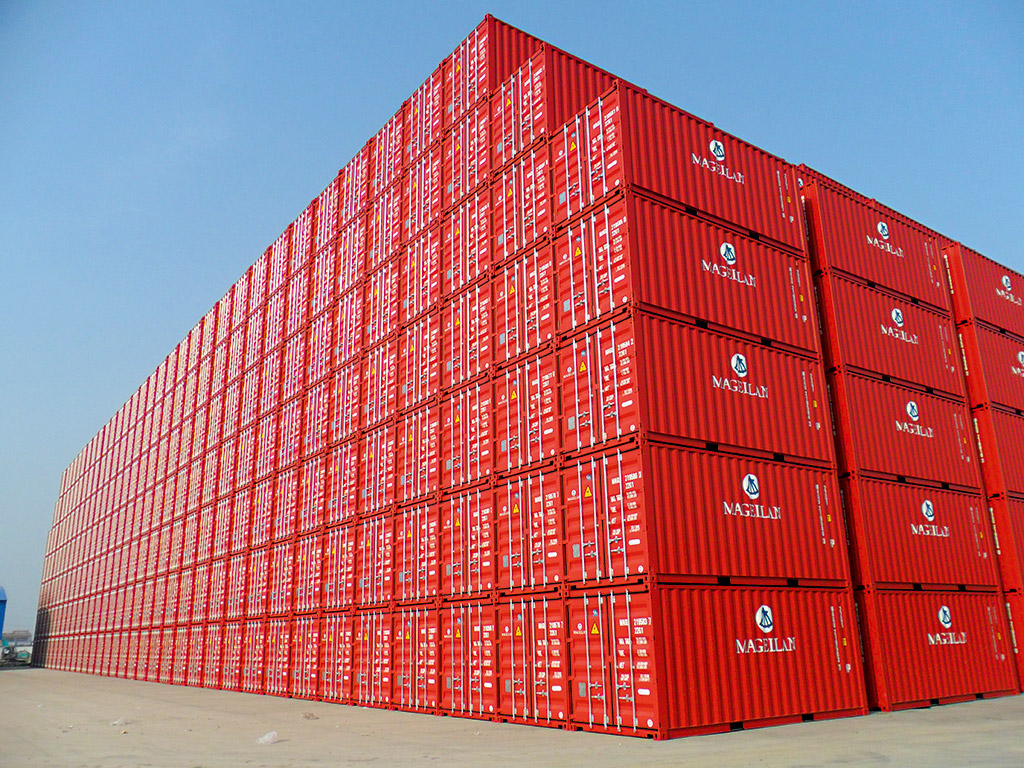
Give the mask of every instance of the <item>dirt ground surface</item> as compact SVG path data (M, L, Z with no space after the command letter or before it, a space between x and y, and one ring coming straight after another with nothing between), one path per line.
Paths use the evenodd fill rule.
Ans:
M384 766L585 766L589 768L630 768L634 766L736 767L885 766L940 768L944 766L1024 766L1024 697L1020 696L895 713L656 742L649 740L397 712L34 669L0 670L0 766L14 768L40 766L349 766L372 764ZM262 744L257 741L271 730L279 734L276 743Z

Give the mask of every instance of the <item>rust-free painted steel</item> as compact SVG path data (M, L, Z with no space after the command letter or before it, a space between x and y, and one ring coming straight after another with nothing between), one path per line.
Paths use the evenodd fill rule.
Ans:
M964 367L969 397L973 405L984 405L990 403L1010 409L1024 410L1024 340L994 330L980 323L971 321L958 326L959 340L964 357Z
M825 359L829 365L861 369L915 385L931 388L961 398L966 394L963 377L958 360L956 332L948 315L849 280L835 272L818 277L816 284L823 317Z
M468 596L490 590L495 586L494 498L490 487L484 487L453 493L447 496L442 502L441 554L443 565L441 577L442 596Z
M486 281L480 281L444 300L441 313L442 355L441 387L445 389L461 385L488 372L492 361L492 315L491 284Z
M976 319L1002 331L1024 338L1024 276L958 243L949 243L943 249L943 255L949 270L953 310L958 322Z
M867 690L870 705L887 711L928 704L933 701L967 701L980 694L993 695L1015 693L1017 689L1012 643L1009 635L1005 605L1000 595L957 592L883 592L868 591L856 593L864 632Z
M407 243L402 252L401 275L401 318L403 323L408 323L421 314L434 308L439 302L442 290L442 234L439 226L425 231Z
M442 562L440 548L441 515L439 503L432 501L400 508L394 514L395 531L394 536L394 598L401 601L420 601L435 597L439 593Z
M499 589L546 589L555 587L564 579L564 532L561 482L557 472L541 470L509 476L498 481L495 487L497 584Z
M832 391L838 433L837 446L841 472L876 472L891 476L971 488L981 488L981 474L967 408L963 403L851 373L830 374L829 385Z
M396 499L398 503L405 503L426 497L438 490L439 476L441 424L441 409L436 403L411 410L397 420L396 441L397 449L395 459Z
M572 662L573 721L592 730L659 737L729 730L733 723L756 725L800 721L804 715L831 717L866 712L853 600L848 590L716 587L677 587L649 591L588 590L567 600ZM721 680L721 685L694 685L694 680Z
M623 306L628 301L689 317L815 353L820 349L809 270L806 260L690 215L671 206L629 191L622 197L612 199L564 226L559 232L555 246L558 271L558 324L563 331L579 328Z
M588 585L648 574L681 582L708 583L727 576L735 583L787 584L793 578L804 584L847 585L850 577L845 550L846 540L837 480L834 471L808 468L652 443L636 448L598 453L566 463L562 470L566 544L566 579Z
M991 512L997 540L999 546L998 561L1002 578L1002 587L1008 592L1024 593L1024 498L1002 494L989 499L988 505Z
M936 235L915 222L876 202L847 189L815 182L804 187L802 191L809 227L810 249L815 268L819 270L835 270L858 277L897 292L911 299L917 299L945 312L950 312L950 303L944 264Z
M441 672L440 659L440 608L410 607L394 611L393 692L393 702L397 708L414 711L432 711L439 705Z
M550 165L547 146L540 146L530 150L501 170L496 172L492 184L492 213L495 260L504 260L524 250L549 233L551 225L550 193L549 186Z
M555 354L531 356L495 374L493 400L495 411L494 425L495 433L494 455L496 471L518 471L553 458L559 450L558 403L558 369Z
M491 148L489 107L485 102L469 110L465 116L455 124L445 136L443 144L443 205L447 209L459 203L469 194L488 181L491 168Z
M498 711L498 627L495 606L489 601L474 600L445 603L441 609L441 707L444 712L472 717L487 717Z
M960 584L972 589L998 590L999 580L987 503L980 493L961 493L899 483L859 478L846 478L842 482L844 504L850 529L851 561L857 586L910 589L916 584L955 590Z
M558 592L533 594L499 599L497 617L499 637L499 671L500 675L499 712L514 722L550 725L564 723L568 719L570 702L568 637L564 601Z
M555 266L551 249L546 247L533 249L504 265L493 277L494 343L494 361L499 364L530 352L556 336L555 287Z
M442 487L454 488L488 479L493 469L493 424L492 388L489 382L483 381L446 394L442 402L442 422L440 482Z
M490 188L488 187L469 196L458 205L445 213L443 223L443 274L442 293L446 295L461 289L481 276L492 264L492 233Z
M406 138L405 161L407 165L416 159L430 147L440 141L442 134L444 117L443 86L444 75L443 68L440 64L417 90L410 96L405 113L407 122L404 133Z

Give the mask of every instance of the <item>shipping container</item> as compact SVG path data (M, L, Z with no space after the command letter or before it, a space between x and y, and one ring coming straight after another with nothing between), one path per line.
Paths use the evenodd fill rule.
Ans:
M1000 585L987 503L979 492L965 493L864 478L845 478L841 484L851 539L851 563L856 585L889 589L922 587L956 589L961 586L974 590L997 591Z
M840 372L829 377L837 428L837 449L841 472L876 473L894 479L901 478L943 486L976 489L981 488L981 475L968 411L964 403L851 373Z
M958 322L975 319L986 324L999 331L1024 338L1024 276L958 243L947 243L942 251L949 272L953 310Z
M441 503L441 532L440 539L441 561L441 595L446 596L467 596L492 590L495 586L494 498L490 488L479 488L450 494Z
M940 246L936 234L898 213L852 191L833 184L810 183L804 186L801 193L807 214L810 250L815 269L850 275L896 292L910 299L916 299L946 313L950 311L949 294Z
M564 601L558 593L541 593L518 597L502 598L498 603L499 691L499 713L511 721L542 725L562 725L568 720L570 710L569 661L568 636Z
M1002 577L1002 587L1008 592L1024 593L1024 498L1001 493L989 499L988 504L991 511L998 547L998 561Z
M816 284L823 320L823 344L826 362L830 366L867 371L912 386L963 398L966 394L963 377L958 360L956 333L950 316L831 273L817 279Z
M397 709L434 713L439 704L441 671L440 656L440 611L436 608L419 607L396 610L393 614L394 627L393 678L393 702Z
M1018 689L1013 646L1009 634L1004 600L997 594L975 594L959 592L869 592L857 592L858 607L864 631L865 664L869 705L886 711L1016 693Z
M993 406L981 406L974 409L972 415L979 442L981 457L981 469L988 494L1012 493L1024 495L1024 453L1021 449L1024 444L1024 416L1004 411Z
M1016 411L1024 410L1024 340L998 332L976 321L968 321L958 326L959 340L963 356L968 396L973 405L984 405L989 403Z
M490 601L462 601L446 603L441 609L441 708L444 712L468 717L491 718L498 712L498 630L496 609Z

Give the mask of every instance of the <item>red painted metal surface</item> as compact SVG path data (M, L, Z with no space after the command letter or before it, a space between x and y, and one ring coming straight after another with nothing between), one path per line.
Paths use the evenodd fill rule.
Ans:
M556 333L555 290L555 270L552 251L548 248L536 248L506 264L493 278L494 346L494 361L499 364L528 353L554 338Z
M401 303L402 307L401 316L403 323L408 323L421 314L434 308L438 304L442 290L442 234L439 226L419 234L415 239L407 243L402 253L401 274Z
M848 280L838 274L828 273L816 281L825 332L823 338L826 359L829 365L866 370L914 385L930 388L962 398L966 394L963 376L958 362L956 332L948 315Z
M403 236L405 240L411 239L427 228L439 223L442 209L447 204L443 201L444 189L442 180L443 166L441 148L435 147L409 166L403 181Z
M440 610L436 608L403 608L394 611L393 692L393 702L398 709L433 712L439 704L441 675L440 654Z
M950 305L944 265L936 235L915 222L874 201L837 186L813 183L804 187L802 194L807 214L812 258L816 269L834 270L863 279L948 312Z
M441 314L433 311L407 326L400 332L398 377L399 387L398 405L400 410L408 409L432 398L438 393L441 381L442 359Z
M444 78L443 67L439 65L420 87L410 96L405 114L407 122L405 132L407 145L405 160L407 164L416 159L430 147L441 140L444 119L443 84Z
M488 479L493 469L493 415L492 392L490 382L484 381L447 394L442 400L442 423L440 471L440 483L443 488L453 488Z
M847 478L842 481L844 503L850 528L851 560L856 584L860 586L909 589L916 585L954 589L961 585L974 589L998 590L999 582L995 551L986 501L979 493L970 494L862 478Z
M490 267L492 260L492 231L490 191L489 187L469 196L458 205L445 213L443 223L443 272L442 293L446 294L460 289L477 279Z
M445 137L443 143L443 204L446 209L462 202L465 197L488 181L491 169L490 146L491 148L489 109L486 103L482 102L469 110L462 119L455 123Z
M981 456L981 468L988 494L1016 493L1024 495L1024 453L1021 449L1024 444L1024 417L989 406L975 408L973 414L974 426L977 431Z
M587 585L653 573L679 582L712 583L725 576L735 583L785 584L796 578L804 584L847 585L850 579L845 548L846 539L836 478L833 472L650 443L639 449L608 451L566 463L562 471L567 566L566 579Z
M645 592L588 591L567 601L572 661L573 721L593 730L661 737L728 730L733 723L764 724L800 721L803 715L834 716L865 713L865 707L855 615L849 590L678 587ZM692 683L709 675L728 684L696 687ZM817 684L792 685L801 680ZM743 682L758 681L752 688Z
M525 152L520 158L494 174L492 185L492 208L494 244L494 259L498 261L506 259L532 246L549 232L551 225L549 178L550 166L547 147L541 146Z
M806 261L684 213L668 205L631 192L598 206L586 215L566 225L557 238L559 328L566 330L578 328L622 306L627 301L693 318L805 350L820 350L809 271Z
M442 360L441 387L445 389L460 385L488 372L492 361L492 340L491 284L482 280L453 295L443 303L441 315L441 356Z
M890 476L971 488L980 488L981 474L967 408L962 403L854 374L841 373L830 378L837 429L837 447L841 472L875 472Z
M396 441L397 449L395 459L396 499L398 503L405 503L426 497L438 490L439 477L441 424L441 408L437 405L428 405L409 412L398 419Z
M958 243L950 243L943 248L943 255L949 270L953 310L958 322L976 319L997 329L1024 338L1024 276Z
M1024 409L1024 341L993 330L977 322L967 322L959 326L958 331L964 358L967 389L971 403L975 405L994 404L1012 409Z
M498 629L496 609L489 601L448 602L441 609L441 709L449 713L472 717L490 717L498 712Z
M559 594L540 594L500 599L498 607L500 689L499 696L499 713L514 722L547 725L560 724L568 720L570 702L568 637L564 602Z
M442 563L440 547L441 514L439 503L431 501L398 509L394 515L394 598L400 601L420 601L435 597L439 592Z
M494 499L490 488L478 488L448 495L441 503L441 590L443 596L466 596L492 589L495 585Z
M355 523L329 529L325 534L323 553L323 599L322 606L326 609L338 609L353 605L355 601L356 589L356 575L358 527Z
M355 601L358 606L369 606L389 603L393 597L394 560L395 546L394 536L395 532L394 522L389 514L364 516L357 524L356 533L356 578Z
M991 695L1015 693L1017 688L1012 642L1009 635L1005 605L1000 595L939 592L866 592L856 593L864 633L868 700L872 707L889 710L926 705L937 700L941 702L973 699L980 694Z
M1002 577L1002 585L1005 591L1024 592L1024 498L1002 494L989 499L988 504L992 514L992 518L999 546L998 561Z
M500 589L545 589L557 586L564 579L564 537L562 499L559 475L554 471L538 470L533 472L506 477L497 483L495 493L495 507L497 518L496 547L497 571L497 584Z
M554 457L559 447L558 406L558 370L555 354L532 356L494 375L494 393L495 471L518 471Z
M762 235L800 252L805 250L803 225L793 168L781 160L623 82L589 105L552 137L552 161L554 172L554 211L558 221L573 217L623 185L636 185L690 207L710 217Z
M390 703L392 694L392 620L390 612L382 609L357 612L354 618L354 643L352 667L352 700L361 704L373 706L385 706Z
M321 637L322 644L321 653L320 694L325 701L346 702L350 700L353 669L354 629L354 617L350 614L328 613L323 618Z

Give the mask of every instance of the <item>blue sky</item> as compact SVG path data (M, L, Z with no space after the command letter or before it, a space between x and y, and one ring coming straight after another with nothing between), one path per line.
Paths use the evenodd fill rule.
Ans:
M44 548L62 470L186 332L487 11L792 161L803 162L1023 272L1023 217L1024 5L1019 2L724 2L650 3L607 2L287 3L173 2L32 3L9 0L0 5L0 557L0 580L9 597L7 628L32 628Z

